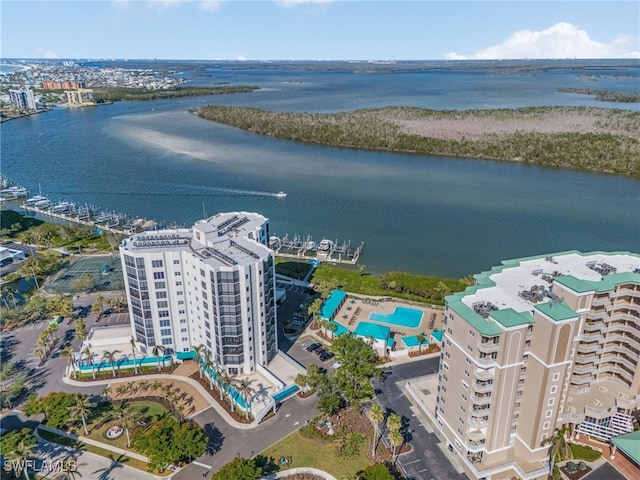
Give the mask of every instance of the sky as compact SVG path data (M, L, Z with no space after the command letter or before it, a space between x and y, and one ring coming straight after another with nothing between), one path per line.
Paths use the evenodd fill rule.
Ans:
M244 60L434 60L457 59L584 58L640 58L640 4L637 0L611 1L534 1L508 0L497 1L295 0L101 0L0 0L0 58L153 59Z

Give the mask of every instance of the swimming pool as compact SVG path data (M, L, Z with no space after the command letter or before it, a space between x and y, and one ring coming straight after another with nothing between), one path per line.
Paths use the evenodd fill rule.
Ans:
M386 314L378 312L372 312L369 316L369 320L395 325L403 326L409 328L418 328L422 320L424 313L422 310L406 307L396 307L392 313L388 313Z

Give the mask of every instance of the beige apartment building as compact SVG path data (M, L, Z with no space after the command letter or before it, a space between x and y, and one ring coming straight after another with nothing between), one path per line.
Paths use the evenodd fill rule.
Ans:
M548 445L541 444L563 425L571 425L577 434L588 434L606 441L633 430L631 413L640 403L640 255L626 252L584 254L576 251L507 261L489 271L474 276L476 284L463 292L447 297L437 396L434 415L439 435L449 450L457 452L469 477L477 479L544 479L549 474Z
M64 92L67 102L68 106L75 106L94 105L93 90L91 89L78 88L77 90L68 90Z

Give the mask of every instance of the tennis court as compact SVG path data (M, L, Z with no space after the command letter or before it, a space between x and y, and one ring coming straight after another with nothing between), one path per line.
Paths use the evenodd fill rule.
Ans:
M59 293L79 293L78 289L74 287L76 280L81 278L86 275L90 276L93 283L93 291L109 291L122 289L123 281L120 259L118 255L105 255L103 256L88 256L82 257L74 261L68 266L58 273L47 288L48 291Z

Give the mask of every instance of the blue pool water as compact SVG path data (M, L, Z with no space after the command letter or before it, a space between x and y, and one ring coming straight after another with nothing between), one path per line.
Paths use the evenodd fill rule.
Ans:
M153 356L151 357L147 357L137 358L135 362L138 366L153 364L158 364L158 357ZM134 363L133 359L122 359L115 362L114 365L116 369L133 367ZM97 371L105 369L111 369L111 364L107 361L93 363L93 368ZM90 364L86 363L81 365L79 369L82 372L92 372L92 367ZM162 365L168 364L171 360L171 356L159 357Z
M386 313L372 312L368 319L378 322L402 326L409 328L419 328L424 312L420 310L406 307L396 307L392 313Z

